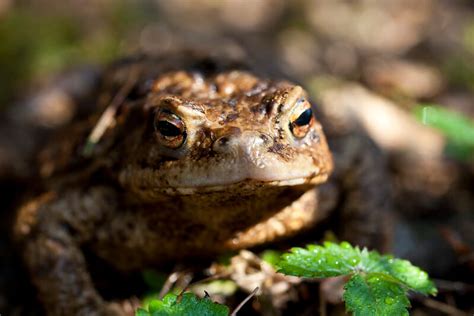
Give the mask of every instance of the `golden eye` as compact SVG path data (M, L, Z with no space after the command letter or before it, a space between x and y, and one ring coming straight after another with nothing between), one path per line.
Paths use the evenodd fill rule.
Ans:
M297 105L290 117L289 129L296 138L303 138L307 134L314 122L313 113L309 103L304 100L305 99L301 99L297 101Z
M181 118L175 114L167 110L162 110L157 112L155 116L154 125L157 136L160 142L166 146L172 148L179 148L185 141L187 135L185 125Z

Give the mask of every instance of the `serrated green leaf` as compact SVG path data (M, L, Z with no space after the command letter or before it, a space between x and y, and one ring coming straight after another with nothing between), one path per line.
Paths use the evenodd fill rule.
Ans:
M385 272L386 266L386 261L387 259L392 257L387 256L383 256L378 253L379 252L374 251L370 251L370 252L365 248L359 253L361 253L361 257L360 262L359 269L365 272Z
M215 303L208 298L199 298L192 293L185 293L180 297L174 294L168 294L161 300L154 300L148 305L148 310L142 309L137 310L136 316L229 316L229 310L227 306Z
M284 254L278 266L281 273L303 277L323 278L349 274L356 269L360 262L361 257L359 248L352 247L348 242L343 242L339 245L325 241L324 246L310 245L306 249L300 248L293 248L289 254Z
M325 242L323 246L311 245L305 249L301 248L293 248L289 254L284 254L278 265L281 273L303 277L323 278L349 274L364 273L376 275L377 274L387 282L397 283L411 290L426 294L436 294L436 288L433 282L429 278L426 272L413 265L408 261L400 259L395 259L389 255L381 255L375 251L368 251L365 247L362 251L357 247L352 247L349 243L345 242L338 245L330 242Z
M346 306L346 310L352 312L354 316L392 316L409 315L407 309L410 305L409 301L407 298L405 289L399 284L388 281L384 278L376 274L367 274L365 277L360 274L355 274L344 287L345 291L343 296Z
M410 289L427 295L429 294L434 295L438 292L433 282L429 279L428 274L419 268L411 264L409 261L400 259L389 259L386 263L386 272L395 278L399 280L404 284Z

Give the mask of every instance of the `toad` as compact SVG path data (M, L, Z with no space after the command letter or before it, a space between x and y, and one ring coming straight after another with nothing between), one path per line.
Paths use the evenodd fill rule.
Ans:
M105 70L96 99L96 113L64 130L41 152L38 167L41 176L38 193L19 208L13 233L23 249L23 257L48 315L124 315L118 304L105 301L94 287L83 250L87 249L120 271L133 271L166 263L213 256L228 251L255 246L287 237L311 228L327 218L333 218L341 237L362 245L380 245L388 199L385 180L377 170L381 169L382 160L371 142L356 132L349 132L328 122L329 146L321 123L325 116L310 102L304 88L287 81L267 79L233 65L185 55L173 60L143 56L122 61Z

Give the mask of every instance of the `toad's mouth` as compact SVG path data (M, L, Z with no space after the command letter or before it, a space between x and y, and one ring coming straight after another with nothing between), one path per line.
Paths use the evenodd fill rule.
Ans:
M241 172L240 174L224 174L220 177L211 176L204 174L190 178L184 178L173 177L168 173L165 177L156 170L146 168L144 169L136 169L121 174L122 183L134 191L145 192L157 194L162 193L170 195L184 195L226 192L246 192L250 196L253 191L270 190L286 187L311 187L326 182L331 171L318 169L311 172L295 172L291 174L283 174L276 172L272 174L250 174Z
M235 191L252 193L254 191L264 190L266 189L287 187L306 186L315 186L326 182L328 178L328 174L316 175L318 176L280 180L265 181L252 179L245 179L237 182L214 185L209 184L205 185L185 187L186 186L178 187L155 187L153 190L170 194L189 195L193 194L219 192L230 192Z
M217 159L191 163L185 160L177 161L167 161L157 166L145 166L134 164L129 165L121 171L120 176L121 183L132 190L144 192L165 192L169 194L184 195L189 194L237 190L246 190L284 187L297 186L313 186L325 182L332 170L332 160L330 154L324 153L317 155L298 155L289 160L284 160L274 154L260 153L260 158L251 160L249 155L245 156L229 157L225 159Z

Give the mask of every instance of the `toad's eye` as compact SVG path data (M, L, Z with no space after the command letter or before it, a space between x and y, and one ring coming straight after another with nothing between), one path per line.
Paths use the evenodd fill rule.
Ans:
M185 142L187 134L185 125L181 118L175 114L167 110L161 110L156 113L154 123L154 127L159 141L164 145L170 148L178 148Z
M289 126L291 133L297 138L303 138L308 132L314 121L313 117L313 113L309 103L303 99L297 101L297 105L290 117L290 121Z

